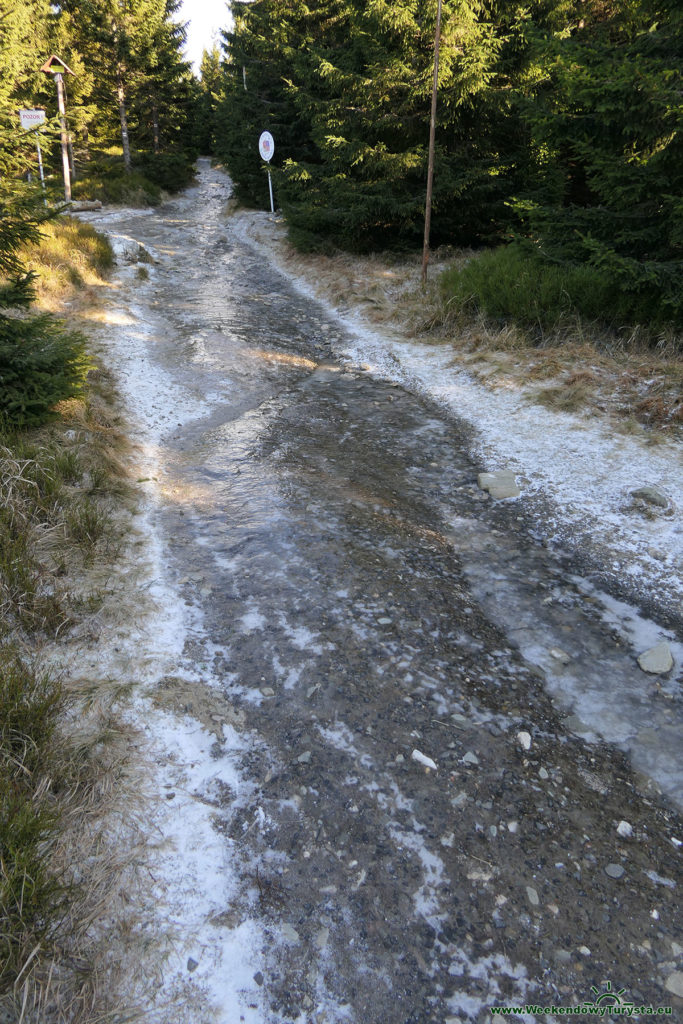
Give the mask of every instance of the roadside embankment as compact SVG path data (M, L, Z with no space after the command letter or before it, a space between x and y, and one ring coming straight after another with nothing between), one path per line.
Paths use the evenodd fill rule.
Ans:
M117 971L100 926L120 900L136 847L139 770L130 755L135 733L118 715L121 680L94 681L83 668L85 655L121 614L120 554L129 543L134 506L129 479L130 449L113 378L85 341L90 367L81 396L58 403L49 422L37 428L7 430L0 440L0 917L0 1021L84 1023L114 1019ZM89 227L65 217L47 225L42 244L26 254L27 267L37 273L38 310L68 318L67 329L84 331L85 314L109 285L105 276L114 259L108 242Z

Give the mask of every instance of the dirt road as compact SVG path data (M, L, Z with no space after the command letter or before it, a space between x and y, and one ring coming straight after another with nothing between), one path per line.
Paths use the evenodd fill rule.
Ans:
M153 260L122 269L120 304L153 372L142 380L133 358L118 357L120 379L158 469L159 487L150 500L165 578L195 624L172 671L159 672L152 692L156 705L203 726L217 773L225 758L240 771L240 788L219 780L189 796L209 806L215 835L226 845L237 882L210 911L225 935L257 919L261 937L239 1005L219 1005L216 1019L374 1024L418 1024L490 1020L490 1006L573 1005L624 989L610 1000L683 1008L677 877L681 828L674 806L681 779L679 666L660 680L641 672L618 624L630 613L591 584L590 570L536 543L534 520L523 498L495 503L480 490L469 444L472 429L407 391L344 362L342 328L233 235L225 211L230 183L203 163L197 188L157 211L99 218L130 256ZM195 888L218 893L220 878L194 878ZM201 975L201 955L187 961L188 979ZM228 959L209 970L230 974Z

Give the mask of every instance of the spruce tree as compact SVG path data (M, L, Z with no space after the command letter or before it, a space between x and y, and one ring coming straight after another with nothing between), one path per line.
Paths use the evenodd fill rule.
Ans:
M633 0L628 6L594 1L582 6L570 33L537 38L541 69L533 99L525 109L537 158L537 176L519 205L539 253L546 260L573 265L588 264L615 287L614 307L641 321L683 323L683 73L680 44L683 34L683 11L674 0Z
M125 169L131 171L138 150L157 152L180 143L191 114L191 72L181 53L186 29L173 19L179 8L179 0L58 0L62 19L68 19L74 47L81 54L94 80L92 96L97 108L97 119L92 128L101 144L112 144L115 125L122 146Z
M254 199L260 183L259 165L245 142L263 128L276 126L276 183L288 219L300 241L323 235L342 245L365 248L418 243L422 231L431 91L436 0L312 0L287 4L274 0L241 9L233 32L226 37L230 84L220 114L225 127L223 149L241 197ZM512 0L444 0L436 148L433 228L435 241L473 242L496 238L507 226L511 215L506 202L523 181L529 157L528 138L512 86L525 72L526 50L524 14ZM561 1L544 3L544 8L555 9ZM236 125L247 129L241 137Z
M211 154L215 152L217 143L216 132L216 116L223 88L223 73L221 67L220 52L218 46L213 46L210 51L204 50L201 61L199 81L196 85L195 100L195 115L193 129L194 146L201 154Z
M308 13L308 5L300 0L264 0L252 6L235 2L233 9L235 24L233 31L224 34L226 57L223 67L223 90L216 114L216 154L226 162L234 181L236 193L242 200L261 206L267 202L268 188L264 167L258 153L258 139L263 130L270 130L275 140L275 156L271 166L277 169L287 155L312 151L309 125L294 104L291 81L293 55L303 41L303 22Z

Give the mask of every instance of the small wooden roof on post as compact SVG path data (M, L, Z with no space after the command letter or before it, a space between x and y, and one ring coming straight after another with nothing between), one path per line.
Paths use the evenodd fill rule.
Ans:
M66 64L66 63L57 56L53 54L40 69L40 71L46 74L51 75L66 73L72 75L76 75Z

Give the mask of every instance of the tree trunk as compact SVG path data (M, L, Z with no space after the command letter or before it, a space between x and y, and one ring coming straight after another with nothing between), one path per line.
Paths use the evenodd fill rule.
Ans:
M127 119L125 89L122 70L120 66L117 69L117 95L119 107L123 152L124 166L127 173L131 173L131 161Z

